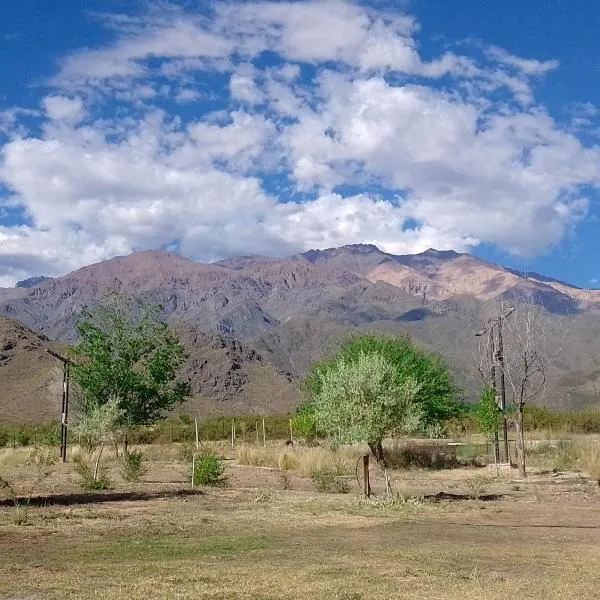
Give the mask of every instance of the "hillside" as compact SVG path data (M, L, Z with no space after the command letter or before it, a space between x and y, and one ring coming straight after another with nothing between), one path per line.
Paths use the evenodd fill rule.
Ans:
M47 280L30 288L0 289L0 312L53 339L68 342L74 339L77 319L83 306L93 306L107 289L133 295L143 302L161 303L166 317L179 326L192 355L186 371L193 382L197 406L223 412L288 410L298 399L297 385L289 380L301 376L312 361L325 355L351 330L373 330L397 334L407 333L427 349L441 353L453 368L468 400L473 398L480 385L472 356L477 347L474 334L498 308L499 302L528 297L543 306L549 320L567 333L561 354L553 369L544 403L565 409L597 404L600 376L594 360L600 350L600 291L582 289L533 273L518 273L464 254L431 250L415 255L396 256L379 251L374 245L356 245L308 252L287 258L241 257L203 265L163 251L141 252L91 265L59 278Z

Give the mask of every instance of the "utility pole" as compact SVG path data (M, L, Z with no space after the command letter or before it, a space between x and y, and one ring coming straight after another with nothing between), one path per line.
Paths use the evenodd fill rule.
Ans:
M503 321L515 310L511 308L498 318L498 347L496 355L500 365L500 407L503 417L503 428L504 454L505 462L509 463L510 459L508 439L508 431L506 413L506 400L505 377L505 369L503 343Z
M494 325L492 324L488 332L489 336L491 366L490 370L491 380L491 385L494 392L494 397L497 405L498 394L497 390L495 354L495 346ZM499 439L497 427L494 432L494 450L496 463L500 462Z
M503 346L503 336L502 327L503 321L507 318L514 312L514 308L509 308L497 317L488 321L488 325L482 330L478 331L475 335L479 337L487 333L489 334L490 345L491 349L491 380L495 395L497 405L502 414L503 422L503 433L504 459L507 464L510 460L508 438L508 432L506 412L505 368ZM498 394L496 378L496 361L499 361L500 371L500 394ZM499 446L498 433L495 431L495 446L496 458L499 459ZM495 330L497 326L498 332L498 347L496 350L495 337Z
M63 363L63 382L62 397L61 420L60 462L66 462L68 437L68 421L69 399L70 377L70 367L73 363L71 360L47 348L47 352L59 360Z

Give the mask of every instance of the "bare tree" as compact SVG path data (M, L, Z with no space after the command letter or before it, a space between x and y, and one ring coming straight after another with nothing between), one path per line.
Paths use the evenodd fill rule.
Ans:
M504 374L512 393L513 402L516 409L517 449L517 460L521 478L526 477L524 419L525 406L545 394L551 366L561 351L566 332L562 324L551 321L541 305L534 298L525 296L513 302L515 310L510 319L505 322L505 359Z

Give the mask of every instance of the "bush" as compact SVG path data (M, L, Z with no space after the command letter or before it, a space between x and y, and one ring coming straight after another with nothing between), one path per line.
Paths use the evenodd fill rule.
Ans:
M579 453L573 442L568 439L562 439L555 444L548 442L539 443L534 446L527 449L527 455L536 461L540 462L547 466L550 464L555 471L565 471L572 470L577 464L580 458Z
M148 473L149 469L146 463L144 455L141 451L131 451L124 454L122 459L123 467L122 465L121 475L124 480L132 483L136 483L140 481L140 479Z
M340 476L333 471L316 471L309 475L317 491L327 493L337 493L344 494L349 492L350 488L350 484L345 476Z
M79 484L82 489L91 491L94 490L106 490L112 488L112 483L109 477L107 466L100 464L97 473L94 473L94 468L80 455L76 455L73 461L75 473L79 479Z
M350 488L350 483L348 479L348 471L342 457L335 457L332 468L324 467L316 469L310 473L310 477L317 491L328 493L337 493L344 494L349 492Z
M192 464L192 479L193 485L222 486L226 484L227 480L222 463L217 455L209 451L205 451L194 456Z

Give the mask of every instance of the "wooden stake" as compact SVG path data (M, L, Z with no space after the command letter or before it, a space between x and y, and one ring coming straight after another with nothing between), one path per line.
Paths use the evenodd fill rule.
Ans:
M293 429L292 420L290 417L289 421L290 435L290 442L292 446L293 444Z
M259 423L257 420L255 425L256 433L256 440L257 446L259 443Z
M231 442L232 448L234 447L235 443L235 419L233 419L232 422L231 438Z
M369 498L371 494L370 478L369 465L369 454L363 454L362 458L363 460L363 490L365 495Z
M265 421L264 416L262 420L263 438L263 446L266 446L266 436L265 425Z
M199 450L199 435L197 418L194 419L195 423L195 434L196 446L196 450Z

